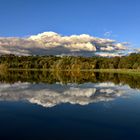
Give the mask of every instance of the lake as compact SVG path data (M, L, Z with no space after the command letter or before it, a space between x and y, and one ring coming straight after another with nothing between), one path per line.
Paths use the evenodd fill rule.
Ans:
M11 71L7 73L0 73L0 139L3 140L7 139L18 140L24 139L53 140L63 139L68 140L105 140L103 139L112 140L139 140L140 138L140 76L136 75L132 75L112 73L77 72L60 72L38 71Z

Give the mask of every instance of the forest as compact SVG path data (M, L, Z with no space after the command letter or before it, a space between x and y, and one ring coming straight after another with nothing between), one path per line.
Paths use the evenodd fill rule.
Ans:
M117 57L106 58L108 57L96 57L98 56L90 57L72 56L17 56L12 54L6 55L1 55L0 58L0 69L40 69L59 70L83 70L102 69L140 69L140 54L138 53L133 53L127 56Z

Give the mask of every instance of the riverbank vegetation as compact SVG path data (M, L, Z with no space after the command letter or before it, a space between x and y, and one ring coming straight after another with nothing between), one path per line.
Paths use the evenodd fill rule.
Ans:
M4 55L0 56L0 65L3 67L10 69L31 69L58 70L74 70L78 71L83 70L105 69L131 69L140 70L140 54L130 54L129 56L117 57L110 58L102 57L89 57L71 56L62 56L64 57L56 56L17 56L10 54L12 55Z

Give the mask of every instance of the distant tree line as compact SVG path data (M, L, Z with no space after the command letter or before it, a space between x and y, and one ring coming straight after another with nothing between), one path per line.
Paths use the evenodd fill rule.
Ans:
M11 54L7 55L1 55L0 58L0 67L4 68L4 66L7 68L12 68L17 69L15 68L22 69L45 69L64 70L79 70L98 69L140 69L140 54L133 53L128 56L116 57L109 58L103 57L95 57L97 56L91 57L72 56L62 56L64 57L56 56L16 56Z

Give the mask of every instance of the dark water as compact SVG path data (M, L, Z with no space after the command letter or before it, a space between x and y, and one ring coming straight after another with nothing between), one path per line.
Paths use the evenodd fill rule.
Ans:
M140 140L140 89L139 91L140 83L140 76L115 74L99 73L93 73L89 72L85 73L64 73L32 72L10 72L12 73L2 74L0 76L1 85L0 83L0 140L10 139L13 140L17 139L19 140L23 139L54 140L62 139L69 140L105 140L103 139L112 140Z

